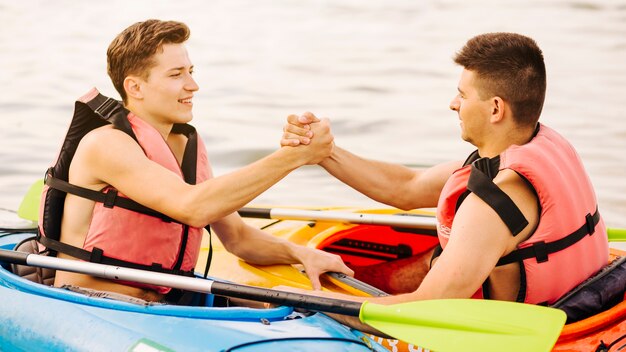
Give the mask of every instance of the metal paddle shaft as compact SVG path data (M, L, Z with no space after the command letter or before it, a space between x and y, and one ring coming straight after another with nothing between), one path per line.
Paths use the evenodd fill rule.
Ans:
M386 214L353 213L344 211L308 210L281 208L263 208L243 207L238 212L242 217L284 220L326 221L340 222L358 224L383 225L422 229L436 229L436 218L429 216L423 216L411 214L396 215Z
M72 260L5 250L0 250L0 260L11 263L80 273L108 279L129 281L148 284L164 286L197 292L210 293L230 297L234 297L313 310L353 316L359 316L361 303L351 301L332 299L262 288L190 277L148 271L94 263Z
M217 294L346 315L358 316L361 321L395 338L440 352L452 351L479 352L501 352L549 351L556 341L566 318L563 311L552 308L509 302L467 299L449 299L421 301L390 305L381 305L366 302L362 303L318 297L215 281L139 270L4 250L0 250L0 260L12 263L75 272L110 279L130 281L171 287L193 291Z
M434 216L412 214L408 213L392 214L383 214L355 213L343 211L311 210L307 210L284 208L265 208L245 207L237 211L242 217L283 220L323 221L331 221L358 224L383 225L403 228L410 228L431 230L435 230L437 222ZM607 228L607 232L608 240L612 242L626 242L626 229L614 228Z

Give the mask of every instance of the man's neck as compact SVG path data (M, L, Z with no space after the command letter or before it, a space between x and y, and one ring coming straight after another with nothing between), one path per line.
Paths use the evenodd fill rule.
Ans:
M498 136L488 144L478 147L479 155L482 157L487 157L492 158L500 154L513 145L523 145L531 141L535 134L535 128L524 127L520 127L501 132L494 132L494 135Z
M166 123L158 119L152 117L152 115L145 110L140 104L135 104L130 100L125 107L133 114L147 123L157 130L161 135L166 142L173 127L173 123Z

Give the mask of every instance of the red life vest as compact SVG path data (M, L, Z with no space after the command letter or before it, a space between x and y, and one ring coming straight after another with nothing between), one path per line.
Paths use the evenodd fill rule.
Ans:
M134 202L113 188L108 187L98 192L67 183L70 164L78 144L84 135L95 128L111 123L134 138L141 147L148 158L176 174L187 183L196 184L212 177L204 144L191 125L174 125L172 132L185 134L188 139L181 167L160 133L150 125L122 107L119 102L101 95L94 89L77 101L75 113L60 154L55 163L47 172L40 212L39 241L47 247L55 251L62 252L83 260L155 271L187 275L192 275L199 253L203 229L181 224L166 216ZM59 242L63 207L66 193L71 193L95 201L91 223L82 249ZM124 282L129 285L151 289L161 293L168 293L171 288Z
M473 153L462 168L454 172L443 188L437 208L438 234L441 244L444 249L449 237L456 211L466 195L472 192L489 204L507 225L515 237L528 223L517 207L492 181L499 170L512 169L521 176L535 189L540 207L539 222L533 234L526 240L519 244L516 250L500 259L498 265L519 262L521 267L520 280L521 285L517 301L529 303L552 303L603 267L608 262L608 244L605 225L597 209L597 200L590 180L576 151L562 136L544 125L538 125L538 131L530 142L521 146L513 145L496 158L479 158L477 152ZM482 298L487 291L484 286L474 297Z

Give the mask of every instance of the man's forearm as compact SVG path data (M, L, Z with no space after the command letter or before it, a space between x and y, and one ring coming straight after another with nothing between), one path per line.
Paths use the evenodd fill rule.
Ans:
M194 225L200 225L204 226L217 220L237 210L247 204L298 167L305 163L296 154L292 155L283 148L274 153L243 168L210 180L196 186L187 194L187 198L181 200L181 207L186 217L193 219Z
M386 204L400 208L406 208L406 199L407 192L411 192L411 184L413 179L417 176L420 171L410 169L402 165L366 159L362 158L336 146L332 155L319 164L336 178L358 191L375 200Z

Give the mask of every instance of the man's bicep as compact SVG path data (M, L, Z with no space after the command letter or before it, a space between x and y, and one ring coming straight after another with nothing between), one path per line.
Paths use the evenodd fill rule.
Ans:
M511 233L506 225L492 207L474 194L469 194L459 208L455 216L451 231L450 240L446 249L449 247L456 250L468 249L479 253L483 252L483 259L487 259L494 266L497 261L503 254L512 236Z
M437 283L442 286L439 298L466 297L472 296L481 286L495 267L496 263L506 250L511 235L506 226L489 206L473 194L470 194L461 205L455 217L449 240L443 252L427 277L433 275L437 280L427 282L426 278L422 284L430 285Z
M126 135L114 134L108 138L109 144L92 147L91 163L94 177L113 187L126 196L143 205L176 218L176 214L171 212L176 208L176 204L186 191L186 184L174 173L155 162L147 158L140 146Z
M415 170L414 176L410 183L410 187L407 191L407 193L411 193L411 197L422 200L419 207L435 207L439 199L442 190L445 184L455 170L459 169L462 165L462 161L453 161L436 165L427 169L419 170Z

